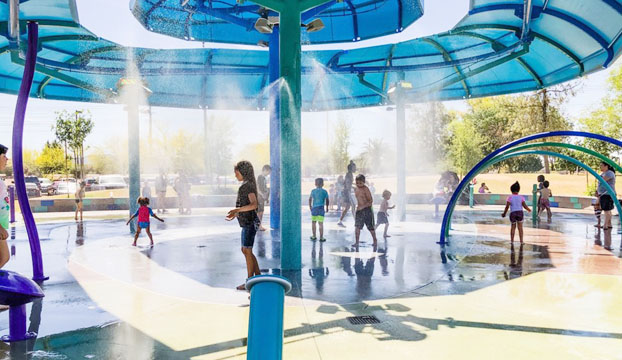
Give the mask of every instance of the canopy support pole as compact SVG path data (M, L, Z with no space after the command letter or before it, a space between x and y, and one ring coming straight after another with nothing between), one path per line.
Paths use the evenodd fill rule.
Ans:
M43 271L42 257L38 232L36 225L29 203L25 183L23 164L23 155L22 151L24 123L28 100L34 75L37 54L38 32L38 24L34 22L28 22L28 46L23 76L18 95L14 118L12 144L13 150L13 167L15 187L21 211L27 232L31 251L33 271L33 280L38 281L48 280Z
M128 120L128 163L129 185L129 212L131 217L138 209L137 199L140 197L140 151L139 147L140 143L139 132L139 117L138 94L132 94L131 99L127 104ZM136 228L136 220L133 220L130 224L130 231L135 234ZM135 85L127 91L137 92L139 91Z
M281 165L280 120L279 109L280 105L279 100L279 84L276 83L280 76L279 61L279 26L275 26L271 35L269 43L269 99L270 121L270 163L271 167L270 184L270 228L275 229L280 229L280 216L281 212L280 193Z
M406 167L406 158L405 154L406 150L406 144L405 135L406 131L405 120L405 112L404 91L400 83L398 83L395 90L396 94L396 157L397 161L396 165L397 181L397 219L401 222L405 221L406 215L406 175L405 171ZM403 72L399 79L403 81Z
M301 270L301 102L301 12L299 0L283 0L280 15L279 47L280 75L284 81L280 84L280 128L281 150L281 208L282 212L280 224L281 234L281 269L286 270Z

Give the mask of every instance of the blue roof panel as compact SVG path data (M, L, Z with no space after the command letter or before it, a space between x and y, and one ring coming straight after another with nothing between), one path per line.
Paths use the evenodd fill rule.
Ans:
M509 0L473 0L472 15L468 15L449 32L403 42L350 50L321 50L302 52L302 97L304 110L324 110L378 105L390 102L389 89L402 77L414 86L406 92L408 102L419 102L434 99L444 100L493 95L532 90L566 81L610 65L622 50L622 30L621 13L612 0L549 0L545 11L541 0L533 1L533 18L526 26L523 20L523 1ZM148 100L154 106L194 107L203 106L226 109L261 109L267 106L269 79L268 67L269 55L267 50L237 50L210 48L170 50L127 48L100 38L70 19L77 18L72 0L29 0L20 6L24 17L35 20L40 16L40 49L37 69L31 95L42 98L82 101L107 102L119 101L117 83L127 73L128 65L133 62L152 93ZM17 47L11 47L6 36L0 36L0 92L16 94L23 71L23 55ZM347 4L339 3L322 13L325 18L335 22L348 18ZM384 11L379 2L354 2L362 8L378 12ZM253 4L244 3L238 7L237 15L249 13ZM6 17L5 4L0 3L0 13ZM42 14L42 9L53 9L50 13ZM360 11L361 20L368 13ZM392 2L388 0L383 4L389 7ZM26 33L19 40L26 42ZM169 3L179 5L179 0Z

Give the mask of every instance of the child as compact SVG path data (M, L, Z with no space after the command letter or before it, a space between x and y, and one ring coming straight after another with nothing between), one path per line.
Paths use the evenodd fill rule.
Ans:
M355 217L355 236L356 242L352 246L359 246L360 231L363 227L365 225L372 235L373 241L373 245L377 247L377 241L375 231L374 216L372 207L373 203L373 199L370 191L365 184L365 176L361 174L356 177L356 184L355 195L357 202Z
M237 217L239 225L242 228L241 233L241 249L246 261L248 278L256 275L260 275L260 271L257 260L252 251L256 233L259 227L259 219L256 211L258 206L257 193L257 185L255 181L254 170L252 164L247 161L240 161L235 165L234 170L236 179L242 183L238 190L236 204L236 208L229 211L226 220L230 221ZM241 284L235 289L240 290L246 290L245 284Z
M354 207L353 201L351 197L352 186L353 180L353 175L356 170L356 166L353 161L351 161L347 168L347 172L344 178L343 188L342 195L342 203L344 207L342 214L338 223L337 224L338 226L345 227L342 221L352 206L353 211Z
M515 234L516 227L518 227L520 242L522 245L523 241L523 229L522 224L524 215L522 210L523 208L530 212L532 210L526 205L524 196L518 195L520 188L520 184L516 181L511 187L512 194L507 199L506 206L504 211L501 217L505 217L510 208L511 234L511 242L513 242Z
M134 237L133 246L136 246L136 243L141 231L141 229L145 229L148 236L150 240L150 245L153 246L154 244L151 232L150 231L150 216L152 216L163 223L165 221L152 212L152 209L148 206L150 201L149 198L139 197L137 202L140 206L134 215L127 221L126 226L136 217L138 217L137 229Z
M262 174L257 177L257 198L258 204L257 213L259 220L260 224L259 231L266 231L266 229L261 225L264 212L264 207L265 203L269 198L269 189L267 186L267 182L266 177L270 175L271 171L271 166L266 164L262 169Z
M487 187L485 183L482 183L478 191L481 194L490 193L490 191L488 187Z
M593 225L598 228L602 228L601 224L601 218L602 210L600 206L599 200L599 196L597 190L596 192L595 190L594 195L596 198L592 200L592 202L594 209L594 214L597 220L597 224Z
M389 226L387 209L394 209L395 205L388 207L388 201L391 197L391 192L385 189L382 194L383 200L381 203L380 209L377 215L377 226L382 225L380 224L385 224L384 233L384 238L390 237L387 232Z
M329 194L330 204L329 209L332 210L334 209L334 205L336 201L336 191L335 184L331 184L329 188Z
M549 181L544 180L543 185L543 189L539 190L540 194L540 198L538 202L538 219L540 214L543 210L547 210L547 221L550 222L552 217L549 198L553 195L549 187Z
M316 233L316 222L319 222L320 242L327 241L323 236L323 226L325 211L329 212L329 196L327 191L323 189L324 181L321 177L314 180L316 188L312 190L309 199L309 207L311 211L312 219L312 233L311 240L317 240Z
M9 261L10 257L9 247L7 242L9 235L8 231L10 222L10 205L9 197L6 185L2 179L0 179L0 269ZM5 146L0 144L0 171L4 171L8 161L6 154L9 149Z
M543 175L538 175L537 179L538 185L538 190L542 189L544 186L543 184L545 180L545 176Z
M85 191L86 183L83 179L81 182L80 180L79 188L76 190L75 197L76 208L75 213L75 221L79 220L78 219L78 211L80 214L80 221L84 220L83 219L83 202L85 195Z

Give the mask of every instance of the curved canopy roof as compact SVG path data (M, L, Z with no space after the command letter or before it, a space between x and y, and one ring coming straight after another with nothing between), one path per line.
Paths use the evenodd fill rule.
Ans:
M269 35L258 32L254 26L259 17L278 17L279 14L254 3L234 0L134 0L130 6L132 11L141 24L150 31L188 40L256 45L261 40L268 41ZM302 22L307 23L315 19L321 19L325 27L322 31L303 33L303 43L328 43L357 41L400 32L423 15L423 0L332 0L324 4L308 10L301 14Z
M380 105L388 102L388 91L392 83L402 79L412 84L412 89L406 90L408 103L433 99L444 100L512 93L536 89L569 80L610 65L622 50L622 0L472 0L472 9L453 29L445 33L399 43L345 51L332 50L303 52L303 110L322 110ZM261 50L188 49L179 50L130 49L99 38L78 24L72 0L28 0L20 5L21 19L40 21L40 51L31 95L42 98L98 102L112 102L116 97L116 84L125 74L129 58L133 58L152 93L148 102L156 106L191 107L205 106L224 109L262 109L267 105L268 65L268 52ZM23 55L3 34L0 38L0 92L17 93L23 70ZM0 14L6 22L8 16L6 5L0 1ZM25 46L26 33L20 38Z

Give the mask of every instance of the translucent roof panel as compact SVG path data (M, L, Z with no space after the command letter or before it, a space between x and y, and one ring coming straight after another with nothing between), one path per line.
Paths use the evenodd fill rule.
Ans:
M302 110L312 111L372 106L392 103L389 89L401 79L413 86L406 90L406 101L412 103L433 100L449 100L529 91L561 83L610 66L622 53L622 0L473 0L468 14L450 31L404 42L349 50L315 50L302 53ZM134 63L151 94L147 100L154 106L230 109L265 109L268 103L269 59L268 50L202 49L160 49L127 48L98 37L76 22L75 7L72 0L30 0L21 2L20 13L23 18L39 22L41 36L35 77L30 96L41 98L96 102L119 102L117 83L127 74L128 64ZM23 71L26 34L20 36L21 45L0 34L0 92L16 94ZM0 1L0 15L8 22L6 4Z
M130 6L133 14L147 30L183 39L196 41L255 45L261 40L268 41L270 35L259 33L254 27L255 22L262 17L275 22L279 14L251 1L219 0L133 0ZM333 0L308 10L301 14L303 24L320 18L325 26L324 30L309 33L303 32L303 42L313 44L357 41L400 32L423 15L423 0L349 0L337 1Z

